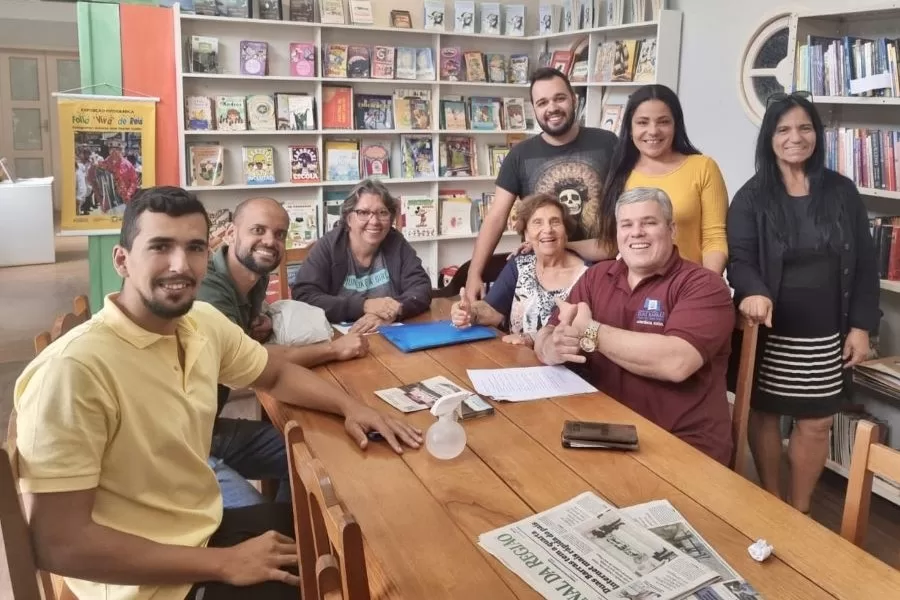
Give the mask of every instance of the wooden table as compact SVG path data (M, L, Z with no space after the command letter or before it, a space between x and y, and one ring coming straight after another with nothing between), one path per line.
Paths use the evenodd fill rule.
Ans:
M713 546L749 582L770 600L810 600L820 598L900 599L900 573L785 504L602 393L515 404L495 403L496 415L464 422L468 438L467 449L456 460L442 461L431 457L424 448L397 456L384 444L374 443L363 453L347 438L340 419L260 398L272 421L281 428L291 418L301 423L311 451L326 464L339 496L362 526L372 578L373 598L497 600L509 598L540 598L527 584L476 545L479 534L552 507L590 489L619 507L667 498ZM365 358L318 368L318 373L343 387L353 396L381 410L398 413L372 394L376 390L443 375L471 389L466 369L538 365L533 351L494 340L405 355L377 334L370 337L371 354ZM562 422L567 419L633 423L638 427L641 450L633 453L562 449L560 442ZM762 565L748 557L748 544L761 537L774 545L775 555ZM426 411L406 415L408 420L424 431L435 419ZM429 318L446 318L449 302L436 300Z

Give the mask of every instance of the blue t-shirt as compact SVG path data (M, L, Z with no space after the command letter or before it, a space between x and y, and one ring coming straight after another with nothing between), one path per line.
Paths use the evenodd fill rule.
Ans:
M390 275L385 263L383 255L380 251L375 255L369 267L362 267L354 258L348 247L349 258L348 263L349 269L338 295L343 297L352 296L361 296L367 299L387 297L392 295Z

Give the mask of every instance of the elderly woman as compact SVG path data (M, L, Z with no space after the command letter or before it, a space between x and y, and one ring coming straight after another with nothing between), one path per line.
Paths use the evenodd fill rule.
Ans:
M569 237L575 226L565 206L554 195L538 194L523 199L517 210L516 229L533 249L533 253L520 254L508 262L484 300L470 303L466 298L465 290L461 290L461 301L454 304L451 310L451 321L458 327L480 324L501 327L511 332L502 339L507 343L532 345L535 335L546 323L558 299L565 301L572 287L587 267L580 257L566 248Z
M350 331L365 333L374 331L378 326L420 314L430 307L431 281L414 249L392 225L399 211L399 203L381 182L368 179L359 183L351 192L342 206L340 224L317 241L298 271L292 293L294 299L322 308L331 323L355 321Z
M741 314L750 321L764 325L751 402L749 441L763 487L780 496L781 416L788 416L795 422L787 449L791 470L789 502L800 511L808 513L812 493L826 461L832 417L847 403L850 368L867 357L870 332L876 329L881 315L878 306L879 286L873 241L869 232L866 209L852 180L825 168L826 146L821 118L804 93L772 96L762 123L756 147L756 174L738 191L728 212L727 227L730 260L727 273Z

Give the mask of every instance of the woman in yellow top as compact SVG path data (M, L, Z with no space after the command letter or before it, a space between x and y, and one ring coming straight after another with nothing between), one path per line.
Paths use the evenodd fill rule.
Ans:
M727 190L722 175L715 161L699 152L688 139L682 109L677 95L665 85L654 84L641 87L630 98L625 109L619 142L613 156L598 219L599 240L616 240L614 205L622 192L639 187L660 188L669 195L674 209L676 242L680 255L719 274L723 273L727 259L726 218L728 206Z

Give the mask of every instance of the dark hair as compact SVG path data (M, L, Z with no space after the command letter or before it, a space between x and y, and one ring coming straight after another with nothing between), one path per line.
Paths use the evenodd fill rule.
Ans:
M672 114L675 128L672 149L676 152L686 155L700 154L699 150L693 146L687 135L682 107L676 93L666 86L659 84L644 85L630 96L624 112L619 139L612 157L609 171L606 178L604 193L598 213L596 231L600 240L615 240L615 206L618 199L624 191L626 183L639 159L640 154L632 139L632 119L637 108L646 101L659 100L666 104Z
M556 68L546 66L548 67L541 67L533 72L529 80L529 98L532 98L533 103L532 92L535 82L549 80L555 78L563 80L569 92L572 96L576 96L574 90L567 76Z
M179 217L194 214L202 214L206 222L208 232L210 225L209 216L204 206L195 195L179 187L171 186L157 186L138 190L127 205L124 213L120 236L119 245L127 250L131 250L134 240L139 233L138 220L144 212L162 213L172 217Z
M763 213L771 225L777 239L786 247L790 247L796 243L799 224L794 222L793 212L784 210L788 195L773 147L773 140L778 124L787 112L798 107L805 111L812 124L816 138L813 154L805 161L804 170L809 182L809 189L811 197L810 214L820 240L827 245L838 243L838 232L840 225L840 204L825 201L825 149L824 124L814 105L808 99L795 95L791 95L770 103L764 115L756 145L754 182L758 193L753 195Z
M537 210L545 206L552 206L557 208L560 212L567 237L570 239L575 235L576 229L576 224L574 218L569 214L567 206L560 201L557 196L547 193L539 193L527 197L519 201L516 209L516 215L515 230L519 235L523 235L531 218Z

